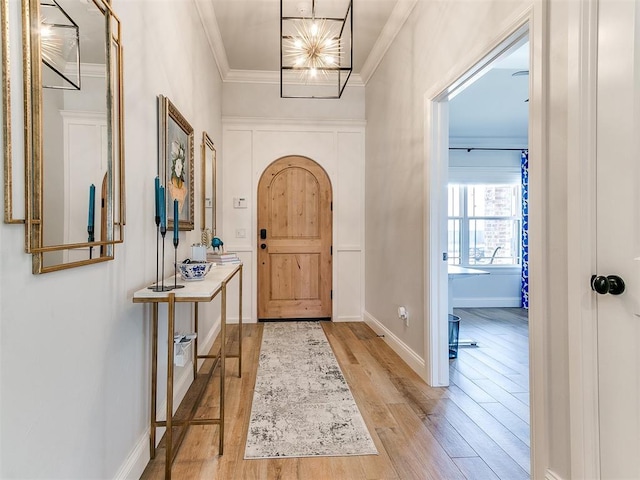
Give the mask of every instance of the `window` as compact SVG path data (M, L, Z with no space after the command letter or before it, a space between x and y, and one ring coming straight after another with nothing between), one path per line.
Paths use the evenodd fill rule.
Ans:
M448 260L450 264L465 266L494 265L519 265L521 253L521 184L474 184L450 183L448 187Z

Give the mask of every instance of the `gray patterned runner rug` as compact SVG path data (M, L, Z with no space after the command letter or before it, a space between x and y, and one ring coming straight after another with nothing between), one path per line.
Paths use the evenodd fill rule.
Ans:
M286 457L371 455L378 453L321 326L318 322L265 322L244 459Z

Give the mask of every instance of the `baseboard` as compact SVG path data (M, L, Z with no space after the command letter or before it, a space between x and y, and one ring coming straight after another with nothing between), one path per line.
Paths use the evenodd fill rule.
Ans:
M545 474L545 480L563 480L563 478L552 471L548 469L547 470Z
M133 479L139 479L147 465L150 459L149 445L150 431L148 427L134 446L127 458L118 471L114 478L118 480ZM185 396L192 382L192 362L188 362L184 367L176 367L176 372L180 371L176 376L176 381L174 385L174 406L177 407ZM220 331L221 324L220 317L214 323L213 327L198 343L200 353L209 351ZM166 420L166 399L157 408L158 416L158 420ZM159 443L164 433L164 428L158 428L156 434L156 445ZM203 358L200 362L204 362Z
M426 381L426 367L424 359L417 354L388 329L378 320L366 311L363 311L364 322L372 328L378 335L382 335L386 343L400 356L402 360L424 380Z
M360 316L338 316L340 317L334 318L331 320L336 323L347 322L362 322L364 319Z
M238 317L231 316L227 316L227 325L235 325L239 324ZM243 324L246 324L257 323L256 320L252 319L249 317L244 317L243 315Z
M137 442L126 460L114 477L114 479L119 480L139 479L147 465L150 459L149 444L149 430L147 429Z
M520 297L490 297L486 298L470 297L454 297L452 300L453 308L498 308L513 307L517 308L521 306L521 301Z

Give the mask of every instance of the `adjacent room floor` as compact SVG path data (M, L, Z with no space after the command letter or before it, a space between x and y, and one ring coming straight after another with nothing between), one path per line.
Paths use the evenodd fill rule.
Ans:
M458 358L450 361L451 386L447 388L430 388L364 323L326 323L322 324L379 452L377 456L244 460L244 450L262 331L262 324L245 325L243 375L241 379L237 377L237 360L227 360L225 453L217 456L217 426L194 426L190 428L173 466L173 477L183 479L408 479L529 479L529 418L527 314L523 309L456 309L455 314L461 316L461 337L473 337L479 347L460 347ZM212 416L217 415L217 388L219 377L216 371L208 386L197 415ZM150 462L142 477L146 479L164 478L164 450L161 443L155 459ZM187 411L195 390L203 385L203 374L194 384L180 408ZM234 351L238 346L231 340L228 347Z

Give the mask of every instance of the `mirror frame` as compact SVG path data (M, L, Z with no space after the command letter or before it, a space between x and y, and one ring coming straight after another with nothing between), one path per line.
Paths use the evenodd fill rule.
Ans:
M107 93L111 98L111 122L109 139L112 143L111 158L111 169L106 173L111 182L110 188L111 194L107 201L107 215L112 217L110 221L110 239L91 242L70 243L57 245L43 245L43 159L44 155L42 141L43 124L42 113L42 68L40 40L40 0L23 0L23 30L25 134L26 219L26 238L25 251L33 255L32 270L34 274L44 273L112 260L114 256L114 244L124 243L125 207L124 163L124 110L123 87L123 50L121 40L121 22L112 10L109 0L90 0L107 18L107 70L110 74L110 80L107 84ZM44 253L93 247L104 249L105 254L84 260L44 266ZM114 138L118 140L117 145L113 146ZM117 108L117 119L114 112Z
M11 67L10 36L10 21L9 0L0 0L0 55L2 62L2 127L3 149L4 177L4 223L9 224L24 224L26 219L14 217L13 161L12 132L12 121L11 117L12 113Z
M207 175L206 175L208 163L207 162L208 154L212 154L212 189L213 193L212 198L212 225L211 232L214 237L216 234L216 213L217 203L216 199L217 193L216 185L217 179L217 152L213 142L207 133L203 131L201 150L201 230L205 231L207 227L206 222L206 181Z

